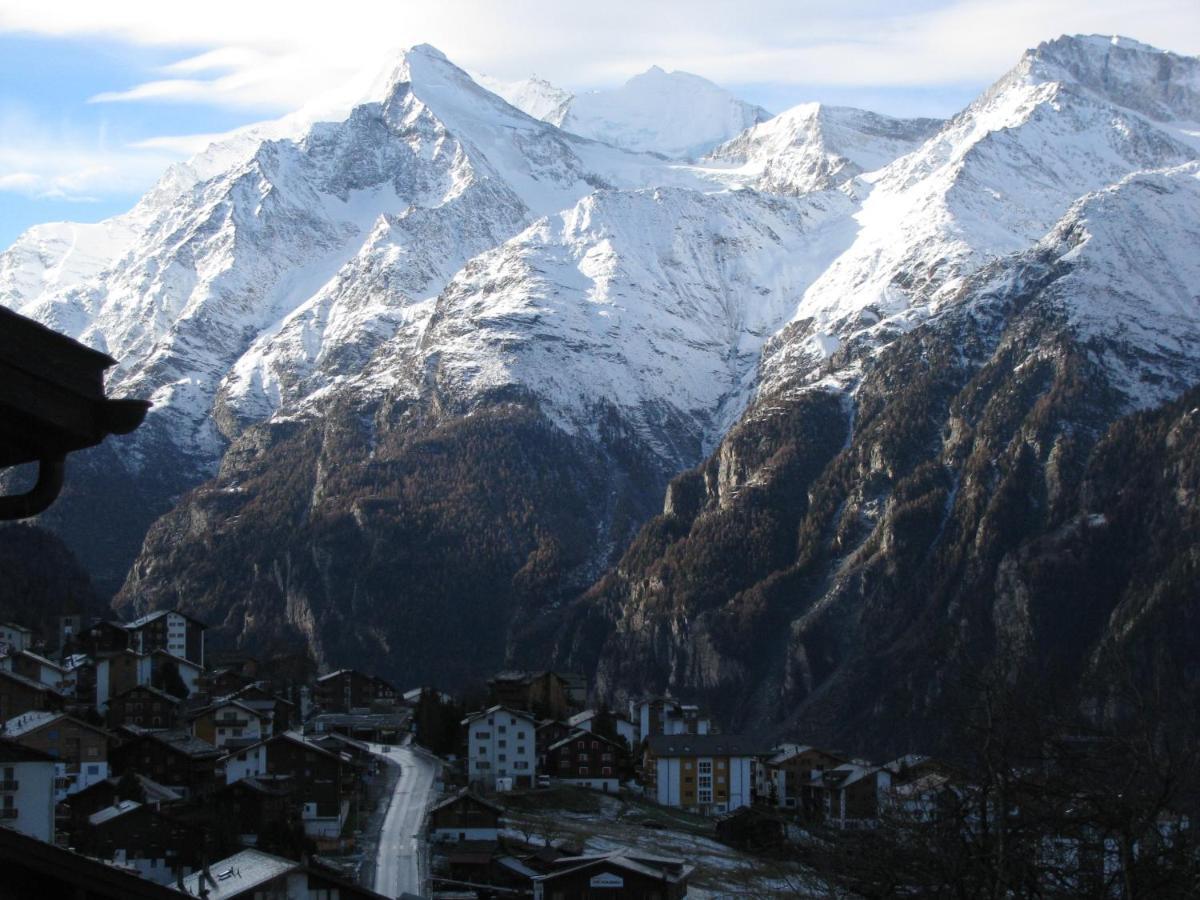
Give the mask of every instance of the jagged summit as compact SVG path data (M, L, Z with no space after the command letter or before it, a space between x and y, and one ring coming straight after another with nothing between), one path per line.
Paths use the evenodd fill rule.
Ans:
M1045 42L1025 54L1019 67L1035 80L1060 82L1089 92L1105 100L1163 122L1179 121L1200 122L1200 58L1171 53L1128 38L1097 35L1064 36Z
M801 193L837 186L863 173L880 169L917 147L941 126L941 119L898 119L857 109L808 103L799 105L751 128L713 150L706 160L736 166L735 177L756 188L780 193Z

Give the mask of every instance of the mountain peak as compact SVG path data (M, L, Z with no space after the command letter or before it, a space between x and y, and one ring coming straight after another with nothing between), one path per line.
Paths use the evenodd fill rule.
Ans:
M1065 35L1028 50L1018 68L1039 81L1055 81L1079 87L1109 102L1128 108L1159 121L1200 120L1200 58L1175 54L1126 37L1098 35Z

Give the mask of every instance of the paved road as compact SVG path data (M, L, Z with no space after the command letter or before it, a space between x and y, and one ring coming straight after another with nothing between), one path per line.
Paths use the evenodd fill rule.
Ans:
M372 751L392 765L399 765L400 771L379 838L375 872L374 891L392 899L404 892L421 895L424 887L424 860L421 833L426 813L432 801L437 762L433 757L412 748L371 744Z

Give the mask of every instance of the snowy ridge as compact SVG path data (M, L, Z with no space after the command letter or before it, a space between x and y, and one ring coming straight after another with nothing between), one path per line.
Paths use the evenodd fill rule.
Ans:
M1091 38L1061 38L1026 54L1018 65L921 147L878 172L862 175L855 186L867 195L855 217L860 229L854 245L830 267L799 303L795 321L807 323L799 334L775 343L764 363L764 385L769 391L797 382L848 340L877 345L925 320L953 297L963 278L997 257L1021 251L1042 238L1080 196L1118 182L1131 173L1180 165L1200 156L1200 149L1183 138L1176 122L1165 124L1119 104L1129 93L1111 71L1104 81L1075 82L1069 69L1043 61L1088 49L1106 53L1111 44L1099 45ZM1169 55L1173 65L1191 71L1197 61ZM1177 104L1185 112L1192 103L1189 91L1181 91ZM1132 67L1151 51L1137 49ZM1116 84L1115 96L1105 94L1105 84Z
M837 186L862 173L880 169L919 146L943 124L935 119L902 120L860 110L812 103L794 107L767 121L751 127L736 138L715 148L706 159L732 167L731 175L746 186L779 193L802 193Z
M1079 280L1132 253L1131 235L1176 234L1186 247L1194 188L1180 167L1200 158L1200 62L1122 40L1065 37L1036 48L963 112L945 124L808 104L772 119L701 78L653 69L616 91L570 98L542 81L503 92L539 116L525 113L424 44L404 53L375 83L376 96L339 121L310 123L302 114L235 135L167 173L130 213L98 225L51 224L32 229L0 256L0 301L110 353L122 361L109 389L155 401L149 423L133 438L135 464L172 445L201 475L212 471L227 442L251 421L318 411L325 398L437 389L462 412L511 387L529 392L564 430L588 434L599 407L615 408L671 466L689 465L715 443L753 395L814 383L851 384L856 360L955 302L964 279L999 258L1086 233L1075 271ZM1119 296L1143 318L1119 333L1129 352L1160 373L1179 352L1164 335L1190 333L1185 281L1159 284L1186 261L1162 257L1140 281L1114 271L1105 290L1080 282L1092 295ZM1097 212L1170 183L1171 201L1162 211L1134 203L1129 233L1107 233ZM1086 333L1114 336L1112 314L1079 306L1074 321ZM622 144L680 156L720 145L698 166L619 148ZM843 373L826 371L832 353L854 349ZM1172 306L1148 301L1164 292L1181 297ZM561 129L546 121L565 102ZM1140 383L1135 364L1121 379Z
M418 372L435 356L440 389L467 410L479 398L511 385L531 391L550 415L567 431L593 431L601 405L614 405L650 445L676 466L691 465L714 445L748 401L762 344L789 318L796 298L853 236L846 224L852 201L834 191L793 199L748 192L707 195L680 189L597 192L561 214L544 219L500 247L473 260L444 290L419 351Z

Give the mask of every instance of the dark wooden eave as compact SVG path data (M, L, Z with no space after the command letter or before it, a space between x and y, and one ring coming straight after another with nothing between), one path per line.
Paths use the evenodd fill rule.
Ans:
M128 434L142 423L150 405L147 401L105 398L103 374L116 360L0 306L0 467L36 462L40 467L36 486L26 494L0 497L0 519L24 518L42 512L57 496L62 484L65 459L69 453L99 444L110 434Z

